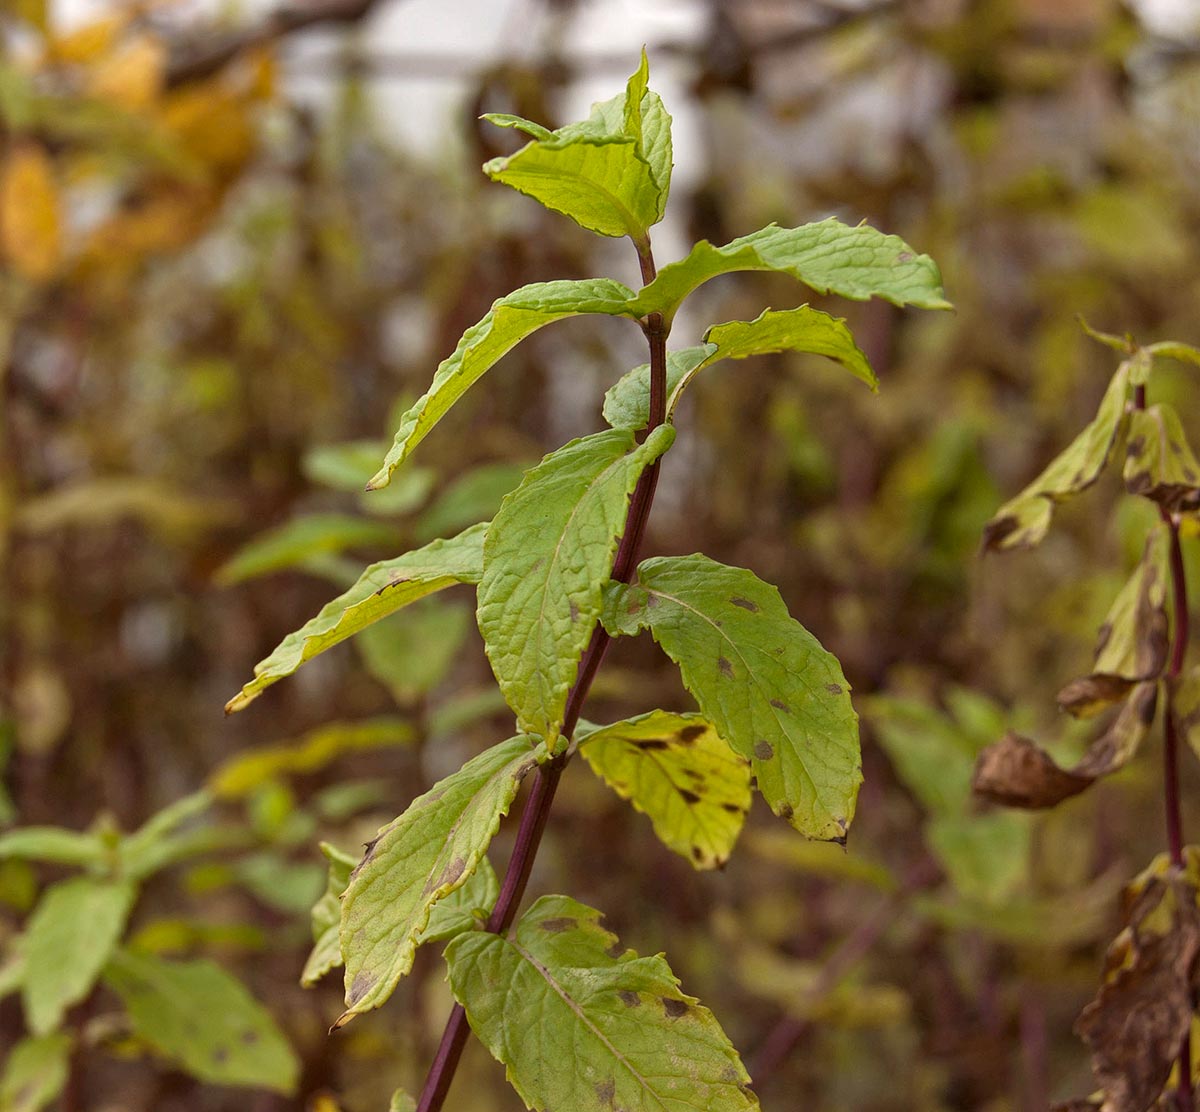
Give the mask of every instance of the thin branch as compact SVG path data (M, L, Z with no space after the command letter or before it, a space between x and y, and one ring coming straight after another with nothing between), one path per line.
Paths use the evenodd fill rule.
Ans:
M303 0L299 2L281 4L257 23L237 30L213 33L173 43L165 81L169 88L210 77L246 52L268 44L290 33L322 24L349 24L358 22L379 4L380 0Z

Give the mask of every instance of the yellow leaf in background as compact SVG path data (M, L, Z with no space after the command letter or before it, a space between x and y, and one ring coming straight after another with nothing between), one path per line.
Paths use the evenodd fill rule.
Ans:
M164 42L150 34L139 34L98 60L90 73L85 90L92 96L132 112L144 111L153 105L162 91L167 51Z
M210 170L215 179L240 168L253 152L254 134L248 113L249 98L218 81L210 81L186 87L171 93L163 104L161 119L186 152Z
M48 28L46 0L9 0L9 7L16 16L40 31L45 32Z
M54 61L77 64L89 63L108 53L113 47L118 37L128 23L133 13L129 11L118 12L95 21L48 42L49 58Z
M0 253L20 275L34 282L45 281L53 275L61 259L61 235L60 202L51 162L41 146L25 143L15 147L0 170Z

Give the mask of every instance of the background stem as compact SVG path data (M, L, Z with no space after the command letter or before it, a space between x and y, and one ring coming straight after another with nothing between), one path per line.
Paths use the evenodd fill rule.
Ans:
M566 753L538 767L532 789L524 805L514 847L499 896L485 929L498 935L508 930L520 905L549 815L556 789L567 759ZM464 1007L454 1005L418 1102L418 1112L439 1112L451 1085L469 1031ZM610 579L627 583L633 573L657 484L659 465L657 461L643 471L633 493ZM578 667L576 679L567 697L562 734L572 738L592 683L606 653L610 637L598 622ZM660 313L649 314L644 326L650 352L650 392L648 432L662 424L665 417L666 385L666 329ZM651 282L657 273L648 240L637 248L643 283Z

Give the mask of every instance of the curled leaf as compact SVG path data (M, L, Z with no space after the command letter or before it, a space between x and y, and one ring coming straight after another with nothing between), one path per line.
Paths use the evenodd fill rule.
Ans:
M1003 805L1032 809L1048 808L1086 789L1097 779L1123 767L1135 753L1153 721L1157 704L1157 682L1145 682L1136 686L1111 724L1091 745L1081 761L1069 769L1063 769L1043 750L1030 740L1011 731L1000 741L982 751L976 764L972 788L978 796Z
M1200 509L1200 465L1187 442L1178 414L1171 406L1155 405L1131 414L1124 477L1126 488L1130 493L1147 497L1172 513Z

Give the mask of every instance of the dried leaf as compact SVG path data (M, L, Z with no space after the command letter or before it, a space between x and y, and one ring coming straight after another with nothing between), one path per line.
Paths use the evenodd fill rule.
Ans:
M1075 1028L1092 1050L1094 1072L1105 1094L1100 1112L1144 1112L1157 1104L1192 1022L1192 996L1197 984L1197 958L1200 954L1200 908L1197 904L1197 880L1200 863L1190 848L1185 869L1174 868L1164 854L1131 884L1124 896L1126 926L1107 951L1104 983L1095 999L1082 1011Z
M1153 721L1157 704L1157 682L1143 682L1134 688L1120 711L1105 731L1093 742L1080 762L1070 769L1063 769L1043 750L1030 740L1010 731L1001 741L982 750L975 768L972 788L979 796L1003 805L1033 809L1047 808L1083 791L1097 779L1122 768L1135 753Z

